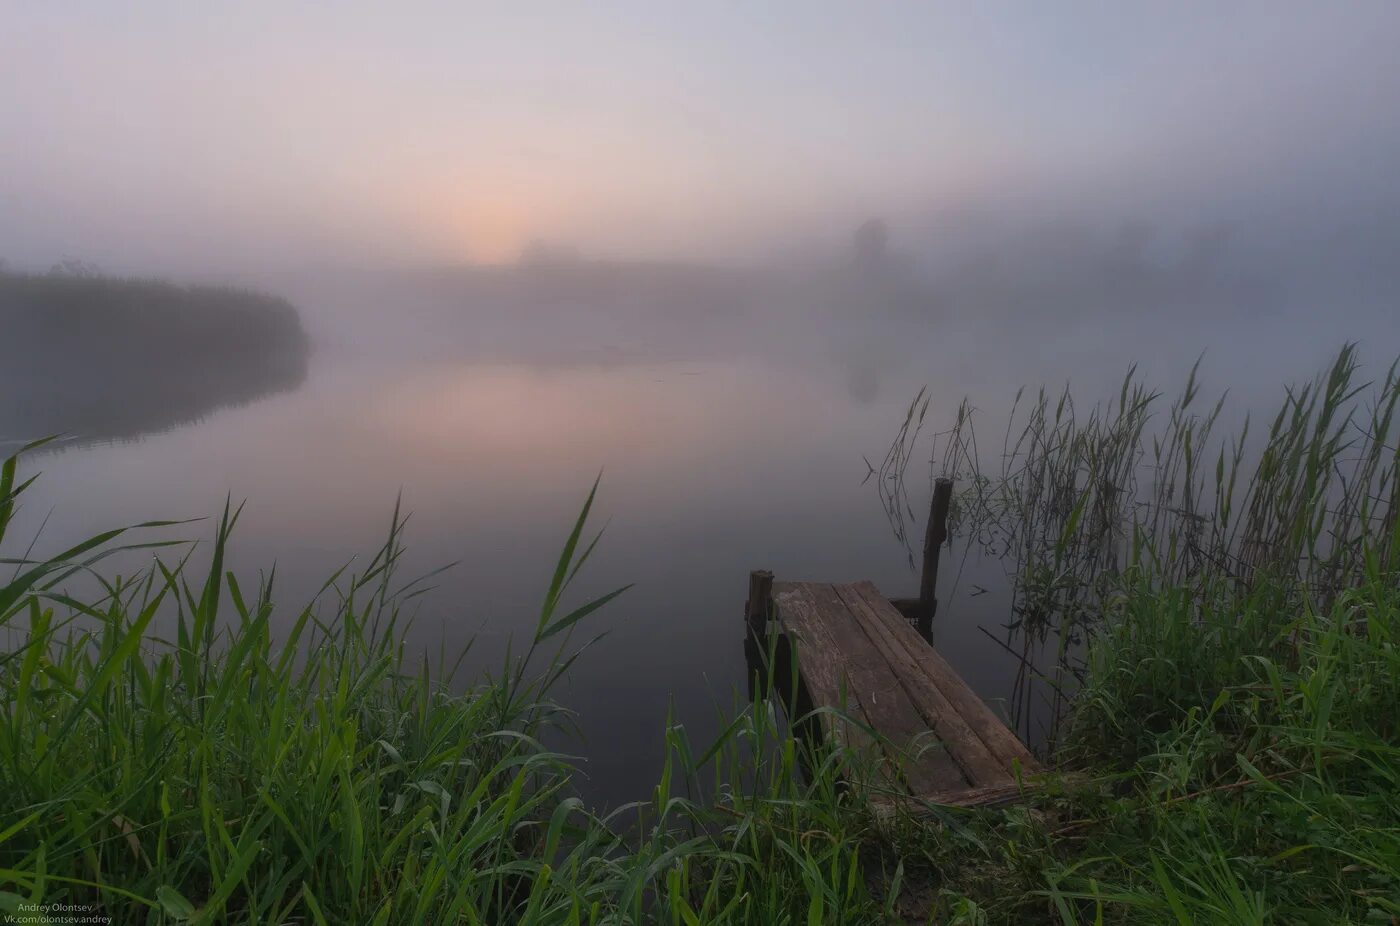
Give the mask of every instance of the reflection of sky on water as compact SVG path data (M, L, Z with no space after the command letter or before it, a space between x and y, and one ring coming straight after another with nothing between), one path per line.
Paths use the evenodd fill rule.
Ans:
M474 672L499 665L508 637L529 632L558 550L595 474L604 470L596 517L608 532L575 589L578 599L630 582L636 587L589 623L609 635L580 660L560 695L578 713L592 796L612 804L647 793L661 755L663 724L669 701L701 742L744 678L740 617L748 570L766 566L782 578L871 579L890 595L914 594L917 582L865 476L864 456L878 461L920 385L932 388L929 429L946 428L964 394L980 406L985 452L1000 446L1001 416L1019 384L1073 380L1089 401L1114 392L1128 363L1140 359L1147 379L1174 390L1203 346L1225 351L1245 322L1184 326L1169 319L1103 322L1059 330L1028 326L1014 333L966 320L944 323L894 318L829 319L818 327L779 309L706 326L690 337L685 325L607 326L561 317L556 330L532 320L532 338L496 318L491 342L477 336L471 311L445 324L404 300L396 313L397 341L377 340L371 328L335 328L333 312L311 310L318 347L302 387L130 444L87 447L34 460L43 471L12 536L26 539L49 517L39 548L54 549L99 529L140 520L214 514L227 493L248 500L231 555L233 569L277 568L279 601L297 606L352 555L368 555L382 539L398 492L409 512L407 574L458 562L420 603L409 651L476 642L468 666ZM985 698L1005 696L1014 665L978 627L997 628L1007 616L1000 566L968 557L956 539L945 559L936 643ZM1230 365L1209 355L1203 369L1208 391L1233 386L1240 406L1275 403L1283 380L1309 377L1335 345L1319 323L1279 319L1291 348L1270 365ZM916 474L912 504L922 516L925 486ZM208 522L182 530L208 535Z

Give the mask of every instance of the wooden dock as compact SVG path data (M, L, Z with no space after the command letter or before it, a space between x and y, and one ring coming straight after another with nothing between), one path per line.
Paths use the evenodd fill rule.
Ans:
M891 602L869 581L846 584L774 581L770 572L752 572L746 614L751 648L765 647L772 634L778 664L772 677L791 720L808 718L804 729L842 744L870 750L892 799L908 796L916 803L970 806L1013 800L1021 793L1023 780L1041 770L1031 753L922 635L931 624L934 584L927 573L937 568L937 545L943 538L941 518L931 519L932 563L927 546L920 600ZM819 708L833 708L879 734L874 737L860 727L825 712L812 716ZM795 667L796 691L782 691ZM940 494L946 511L948 491L935 492L935 517Z

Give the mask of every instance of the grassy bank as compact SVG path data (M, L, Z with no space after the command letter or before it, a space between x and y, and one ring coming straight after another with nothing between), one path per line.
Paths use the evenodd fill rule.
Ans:
M401 606L422 586L396 578L400 526L363 570L332 577L319 601L287 613L276 604L273 581L241 583L221 565L238 513L226 511L204 556L170 540L126 542L129 532L113 532L42 562L24 562L0 595L0 619L11 637L0 661L0 911L18 917L26 903L86 903L112 913L116 922L521 923L646 922L672 910L680 922L769 922L776 911L879 915L860 882L859 846L830 772L801 780L797 757L768 710L739 710L723 739L697 752L678 724L668 732L673 754L651 800L599 818L572 795L570 762L540 745L541 730L561 718L548 693L580 647L574 633L603 598L566 611L561 605L569 580L587 558L586 507L564 549L529 647L491 678L455 696L447 683L456 653L430 663L409 663L399 645ZM99 578L101 592L79 601L60 590L119 557L149 549L162 558L134 574ZM704 808L685 797L702 775L727 796ZM0 524L18 494L13 460L5 465ZM752 780L751 753L777 756ZM143 531L177 531L181 525L152 524ZM742 779L754 787L741 794L729 786Z
M766 700L736 704L715 743L691 743L680 719L668 726L668 763L650 799L601 817L574 797L569 760L541 746L541 733L564 718L550 700L554 685L587 642L588 615L607 601L569 603L568 582L587 559L589 501L565 544L532 637L494 676L467 687L448 685L456 653L422 664L401 650L403 604L427 586L397 577L402 521L368 564L331 577L316 603L279 602L274 579L240 581L222 568L238 515L226 510L207 544L193 549L172 539L210 525L156 525L106 535L46 560L23 556L0 595L0 911L19 916L25 903L88 903L123 922L392 923L1137 923L1389 922L1400 913L1400 671L1394 441L1388 432L1393 376L1359 417L1347 415L1357 387L1339 382L1301 418L1283 417L1255 462L1190 467L1190 485L1214 471L1217 491L1242 485L1231 510L1250 512L1256 528L1220 534L1257 540L1271 524L1300 525L1297 545L1240 563L1201 555L1183 572L1182 551L1136 527L1151 512L1123 499L1131 484L1098 477L1133 430L1068 426L1031 467L1060 492L1014 562L1019 608L1059 609L1031 627L1058 657L1033 669L1065 702L1055 750L1072 777L1055 778L1017 807L972 812L930 807L876 819L865 810L863 757L828 750L804 756ZM963 503L964 531L991 531L1028 498L1003 476L983 476ZM13 459L0 474L0 542L11 511L27 484ZM1357 454L1374 460L1364 490L1326 475ZM1345 536L1315 516L1366 498ZM1099 492L1123 505L1120 515L1097 517ZM1265 506L1302 495L1307 504Z

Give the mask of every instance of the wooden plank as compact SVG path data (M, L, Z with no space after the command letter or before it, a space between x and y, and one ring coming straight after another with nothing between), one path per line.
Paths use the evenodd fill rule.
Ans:
M778 640L799 677L798 703L788 703L789 717L810 735L825 737L832 743L878 757L885 788L871 800L900 802L911 796L928 804L975 806L1017 799L1021 792L1012 763L1028 775L1039 770L1029 751L869 581L849 584L775 582L772 615L781 634ZM827 712L801 720L816 708L843 709L850 723ZM877 732L873 737L859 723Z
M787 641L811 701L804 709L827 707L841 711L852 723L828 712L817 716L819 729L838 747L846 746L876 762L874 786L891 795L906 794L907 790L881 743L855 723L877 730L859 693L851 687L844 661L845 655L832 631L832 621L821 619L820 606L813 594L813 583L777 583L774 594L775 612L781 622L783 640Z
M870 797L868 804L877 817L885 819L901 814L912 814L916 816L943 808L985 808L1019 801L1024 795L1024 789L1013 782L1012 784L981 788L971 788L925 795L878 795Z
M972 787L972 783L944 743L936 737L915 706L908 691L881 652L874 647L845 602L832 585L814 583L805 586L804 591L816 607L809 619L823 622L827 632L838 648L839 671L845 679L848 695L858 698L872 728L888 741L883 746L892 766L897 768L913 793L922 794Z
M839 707L841 703L841 680L836 660L822 653L835 654L838 648L823 626L807 619L807 614L813 607L803 588L805 583L774 582L773 601L784 634L788 637L801 680L813 703L811 707ZM820 729L838 746L848 745L855 749L883 754L875 740L859 727L842 723L828 713L819 718ZM858 701L848 698L846 714L870 726L869 721ZM789 704L791 720L797 723L799 707ZM786 685L786 680L779 679L779 685Z
M1040 768L1026 747L952 668L934 648L924 643L899 615L888 606L876 587L869 580L842 587L850 590L864 601L879 623L933 683L962 719L976 734L979 741L994 756L1009 775L1013 761L1019 761L1023 772L1028 774Z
M991 786L931 794L921 799L930 804L961 807L991 806L1017 800L1022 796L1023 788L1014 781L1010 784Z
M881 653L910 696L911 703L922 719L947 746L948 750L963 772L969 787L1007 784L1011 779L1009 766L991 752L953 704L901 644L890 625L891 620L899 624L898 630L913 637L928 653L933 650L921 641L914 630L895 612L889 621L881 618L879 606L868 601L854 585L838 585L836 591L851 609L855 618L873 646Z
M1027 748L1005 723L965 682L934 647L925 644L913 633L897 633L903 628L897 615L882 610L878 615L885 625L895 629L897 637L973 729L991 752L1004 762L1009 771L1013 760L1018 761L1026 773L1040 769L1038 764ZM869 581L855 583L855 589L868 602L876 603L884 601L877 588Z

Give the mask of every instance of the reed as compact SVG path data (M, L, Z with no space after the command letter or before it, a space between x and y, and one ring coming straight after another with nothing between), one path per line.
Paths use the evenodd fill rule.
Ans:
M1196 364L1178 398L1167 400L1129 370L1115 399L1083 407L1068 386L1059 393L1018 391L996 458L988 462L978 450L975 412L965 400L951 429L936 436L931 469L959 480L954 528L968 543L1007 565L1013 600L1003 642L1017 653L1023 667L1012 703L1024 734L1056 742L1074 690L1084 682L1088 645L1115 620L1124 576L1146 576L1154 586L1187 590L1197 598L1275 588L1285 595L1278 612L1306 606L1326 610L1336 597L1379 569L1394 570L1400 542L1400 470L1395 417L1400 397L1400 360L1375 381L1363 381L1353 345L1347 345L1317 379L1287 390L1265 433L1258 433L1247 416L1234 435L1219 434L1226 396L1205 403ZM908 537L908 474L920 428L904 424L878 474L881 498L898 537ZM1044 698L1050 719L1047 731L1032 730L1033 698ZM910 420L923 421L929 401L922 393L911 406Z
M245 583L223 567L240 512L227 504L204 550L167 535L192 526L153 522L107 532L49 558L10 557L13 575L0 589L0 625L9 640L0 661L0 914L18 919L30 904L83 904L119 923L676 923L865 922L881 913L867 886L861 811L834 769L856 767L797 745L763 697L735 705L719 740L695 749L679 722L667 727L668 761L651 799L603 814L584 805L572 788L572 761L542 746L542 734L567 716L549 694L583 649L574 633L622 590L567 608L567 590L599 540L583 536L595 495L591 491L560 555L533 635L496 673L469 685L453 684L461 653L411 662L403 649L404 605L430 586L398 578L405 518L395 511L385 543L361 569L336 572L311 603L287 610L277 601L275 572ZM0 467L0 540L31 480L18 479L18 453ZM145 556L148 563L128 574L105 571Z
M1396 519L1400 456L1394 422L1400 387L1394 363L1375 380L1363 379L1354 348L1348 345L1314 381L1288 390L1266 430L1253 435L1247 418L1235 435L1220 435L1224 398L1203 404L1196 368L1179 397L1168 403L1129 372L1115 400L1081 408L1070 391L1019 395L995 462L980 459L972 407L964 401L954 426L934 444L931 468L963 484L955 527L960 537L1006 565L1013 594L1005 640L1021 665L1013 701L1028 732L1034 695L1052 719L1043 749L1060 767L1081 772L1083 786L998 821L972 866L933 846L969 922L1392 922L1400 912L1400 733L1393 705L1400 703L1400 531ZM878 475L887 511L911 512L907 474L915 429L905 425ZM925 397L911 407L910 421L925 417Z
M767 694L794 679L769 678L723 709L718 737L694 744L681 717L667 721L665 765L650 797L603 813L575 793L571 758L544 747L545 733L568 717L551 692L587 644L588 617L625 589L573 606L568 588L599 540L586 534L596 483L565 541L532 634L493 674L459 679L460 653L411 660L403 647L406 607L432 580L399 578L405 520L396 509L384 545L360 568L337 571L310 604L283 605L273 573L241 580L223 566L240 512L227 503L204 546L179 539L199 526L156 521L107 532L46 559L23 551L0 590L0 716L0 915L19 920L30 904L84 904L120 923L859 924L1392 922L1400 913L1400 607L1394 498L1396 369L1364 390L1350 349L1313 385L1289 391L1282 411L1254 445L1243 435L1211 446L1222 406L1199 407L1195 378L1158 426L1154 395L1128 378L1115 403L1080 414L1067 396L1029 400L1023 436L1006 438L1000 473L978 474L970 405L941 439L938 465L965 478L956 528L1009 558L1019 635L1048 642L1049 666L1029 668L1062 700L1053 758L1066 770L1012 808L907 807L876 815L870 755L795 738ZM17 455L0 464L0 543L28 486ZM925 410L914 408L903 435L917 433ZM908 447L892 456L897 471L916 457Z

